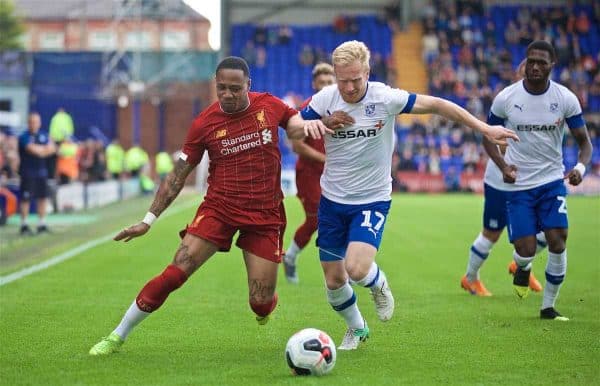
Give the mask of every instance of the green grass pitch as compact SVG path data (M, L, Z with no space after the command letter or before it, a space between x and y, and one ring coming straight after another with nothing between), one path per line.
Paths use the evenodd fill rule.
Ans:
M455 385L600 384L600 197L569 197L570 233L568 243L568 273L556 307L572 320L567 323L539 320L540 293L523 300L516 299L506 269L512 250L504 234L482 269L482 278L494 297L478 298L465 293L458 284L466 268L468 248L481 228L482 197L473 195L395 195L377 261L387 275L396 299L396 313L387 324L378 321L367 289L356 288L359 306L370 325L372 337L355 352L338 352L337 363L332 373L322 378L290 376L283 356L287 339L300 328L315 327L327 331L338 344L345 330L343 321L331 309L326 300L322 275L315 247L311 245L299 257L300 285L288 285L280 271L278 290L280 301L271 321L265 326L257 325L247 303L247 284L240 250L215 255L181 289L171 295L161 310L137 327L119 353L101 358L87 356L91 346L113 329L144 283L168 265L178 244L177 232L193 215L194 207L158 221L147 236L128 243L107 242L49 269L0 287L0 385L354 385L451 384ZM3 230L2 261L15 263L21 256L36 256L31 262L46 256L44 245L52 245L50 255L72 247L75 241L102 236L140 218L148 206L148 197L97 212L119 212L119 219L57 229L57 233L21 242L8 234L17 228ZM285 237L287 242L303 218L299 201L294 196L286 199L289 223ZM534 271L543 284L546 258L543 253L534 262ZM174 206L191 199L182 197ZM10 272L5 263L1 272Z

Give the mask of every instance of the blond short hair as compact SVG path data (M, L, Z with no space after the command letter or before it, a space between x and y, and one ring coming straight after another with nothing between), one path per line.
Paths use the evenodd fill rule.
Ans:
M335 75L334 71L333 66L327 63L322 62L315 65L312 71L312 78L313 80L320 76L321 75Z
M332 52L332 61L334 66L339 65L347 65L357 60L363 65L366 70L370 68L369 62L370 60L370 52L366 45L362 42L353 40L342 43Z

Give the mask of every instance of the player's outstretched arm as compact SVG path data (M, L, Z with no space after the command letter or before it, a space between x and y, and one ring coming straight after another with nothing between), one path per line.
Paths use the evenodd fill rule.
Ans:
M173 171L169 173L159 187L149 211L141 222L133 225L119 232L114 238L115 241L123 240L127 242L136 237L142 236L149 230L152 223L173 201L178 195L182 189L189 174L193 170L194 166L189 165L186 161L179 159L176 164Z
M444 99L427 95L418 94L416 98L415 103L410 113L421 114L427 114L434 113L445 117L451 120L469 127L480 132L496 145L508 145L507 139L509 138L519 142L519 139L516 133L501 126L493 126L481 121L461 107L451 102Z
M487 154L502 172L504 182L509 183L513 183L516 181L517 173L517 167L514 165L508 165L505 161L503 155L497 145L493 143L485 136L482 141L483 146Z
M317 139L321 138L324 134L328 133L332 133L334 131L328 128L319 120L305 120L301 117L300 112L290 118L287 123L286 130L287 134L290 139L303 139L309 136L313 138Z
M571 185L577 186L582 182L585 172L585 166L590 162L593 148L590 140L588 131L585 125L582 128L571 129L571 132L574 137L579 149L578 160L578 164L571 170L567 173L566 177Z

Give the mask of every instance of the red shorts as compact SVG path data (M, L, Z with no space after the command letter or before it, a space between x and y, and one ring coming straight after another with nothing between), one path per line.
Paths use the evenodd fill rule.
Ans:
M308 170L297 171L296 177L297 195L301 201L304 209L307 214L312 214L317 215L321 193L320 182L320 173Z
M240 231L236 242L236 246L257 256L280 264L283 251L283 236L286 224L286 218L283 203L278 210L274 210L273 213L260 216L260 221L252 222L252 217L256 218L256 212L246 217L231 218L224 212L202 203L198 209L193 221L179 234L182 238L187 233L197 236L217 245L220 251L226 252L230 250L233 238L236 232Z

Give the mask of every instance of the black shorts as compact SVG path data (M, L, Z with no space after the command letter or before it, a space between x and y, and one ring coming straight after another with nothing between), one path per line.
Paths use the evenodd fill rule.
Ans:
M21 200L25 200L47 198L49 197L50 193L46 177L21 177L20 186L20 196Z

